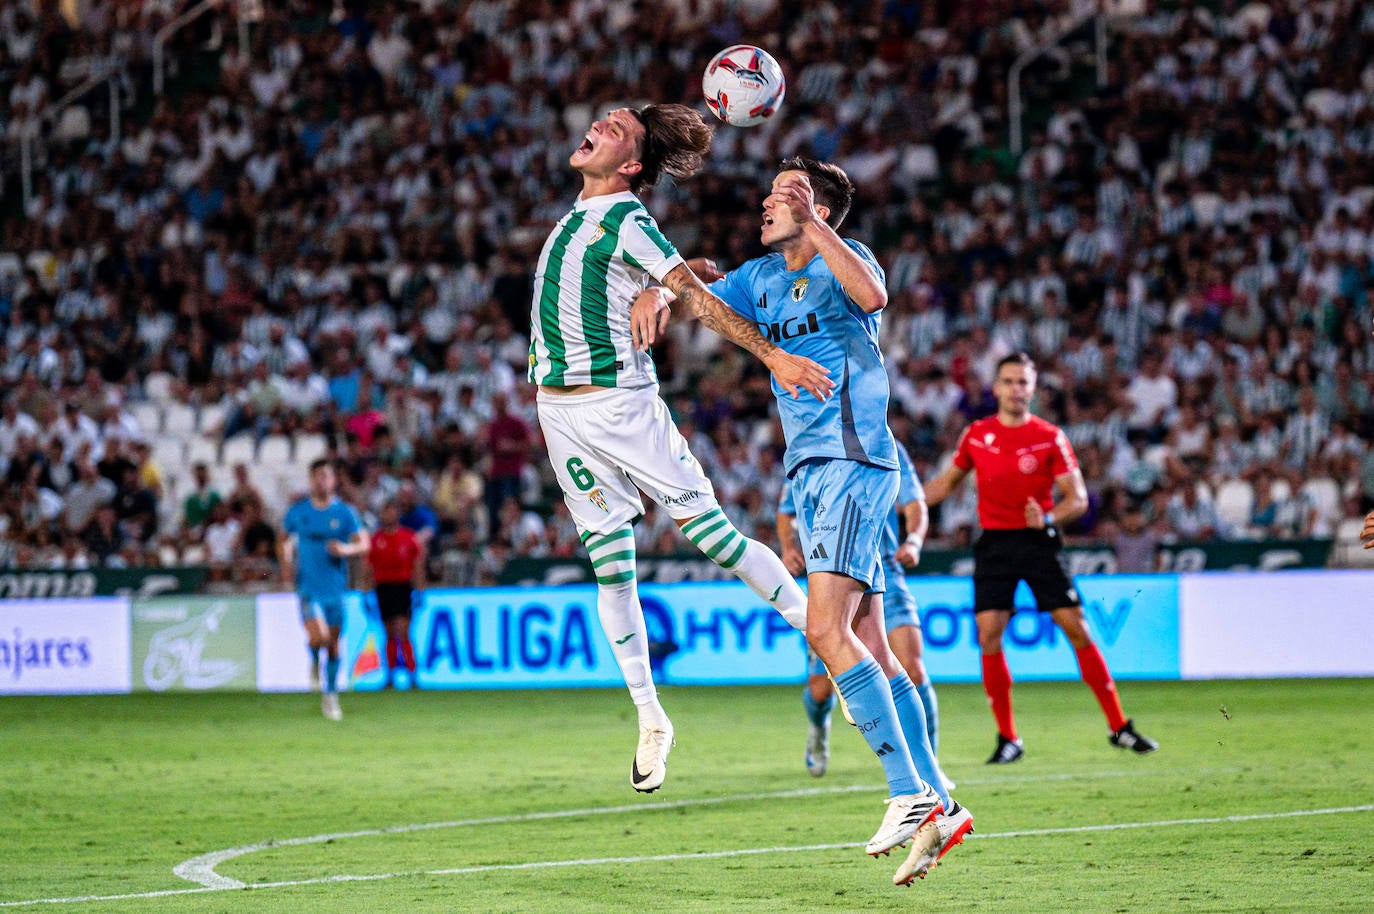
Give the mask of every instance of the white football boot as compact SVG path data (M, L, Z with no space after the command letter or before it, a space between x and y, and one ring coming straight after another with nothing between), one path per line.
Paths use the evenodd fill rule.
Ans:
M636 753L632 763L631 782L635 790L646 793L655 792L663 783L666 776L666 762L670 749L675 745L673 725L665 719L662 728L640 727L640 735Z
M910 885L915 878L924 878L952 848L962 843L965 836L973 832L973 818L971 812L954 800L952 808L948 814L938 815L917 832L906 860L900 865L893 878L894 885Z
M889 853L893 848L905 845L921 827L944 810L939 795L928 785L922 793L901 795L889 799L887 811L878 830L866 845L866 853L872 856Z

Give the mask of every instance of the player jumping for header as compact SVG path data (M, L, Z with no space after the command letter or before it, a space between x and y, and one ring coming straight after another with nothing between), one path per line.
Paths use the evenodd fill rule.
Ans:
M829 669L862 734L883 765L889 788L888 812L865 849L873 856L912 842L911 852L893 879L906 885L929 869L972 830L972 814L945 793L926 731L925 715L910 678L894 657L886 639L881 596L885 583L878 541L898 494L898 467L895 442L887 423L888 381L878 343L880 313L887 303L882 271L868 247L835 233L853 201L854 186L840 168L803 158L784 161L763 204L761 241L776 252L745 263L710 287L718 296L787 351L823 364L838 382L833 398L788 397L774 384L786 442L785 469L791 479L808 576L807 640ZM661 307L669 297L660 291L636 303L636 311Z
M712 487L659 396L653 359L635 343L642 328L631 328L631 305L651 281L663 282L708 326L759 357L783 389L824 398L834 386L820 365L782 350L707 290L659 228L635 192L656 182L662 172L681 180L697 172L711 143L711 131L694 110L680 105L651 105L637 110L620 108L593 124L569 160L584 182L580 195L549 236L539 258L534 285L529 380L539 385L538 416L554 471L596 573L599 618L638 711L640 736L631 771L631 786L645 793L662 785L674 733L652 681L647 633L637 591L633 522L644 513L640 489L655 499L698 550L737 576L799 629L805 626L806 597L772 550L740 533L721 510Z

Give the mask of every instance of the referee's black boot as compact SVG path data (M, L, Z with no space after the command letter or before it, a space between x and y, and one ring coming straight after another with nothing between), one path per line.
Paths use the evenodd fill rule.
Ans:
M1025 755L1021 739L1009 739L999 733L997 746L994 752L988 759L986 764L1008 764L1019 760Z
M1123 727L1110 735L1109 740L1113 746L1140 754L1150 753L1158 749L1158 743L1154 740L1135 731L1132 720L1128 720Z

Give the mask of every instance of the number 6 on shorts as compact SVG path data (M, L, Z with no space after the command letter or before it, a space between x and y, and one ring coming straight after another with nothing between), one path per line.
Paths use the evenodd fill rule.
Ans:
M591 472L586 468L580 458L572 457L566 463L566 468L573 482L579 490L587 492L595 485L595 479Z

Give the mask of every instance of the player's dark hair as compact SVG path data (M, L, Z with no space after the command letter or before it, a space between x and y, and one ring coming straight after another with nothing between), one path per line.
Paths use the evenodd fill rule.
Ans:
M641 170L629 179L630 189L635 192L641 187L652 187L664 172L679 181L686 180L699 171L711 146L713 136L711 128L694 109L678 104L652 104L632 111L644 127L645 135L641 143L640 157Z
M833 229L838 229L849 211L855 194L855 186L843 169L833 163L824 163L805 156L795 156L781 161L777 171L803 171L808 175L816 204L827 206L830 212L826 222Z
M1024 351L1019 351L1005 356L998 361L996 368L995 376L1000 373L1001 368L1008 365L1019 365L1031 371L1036 371L1036 365L1032 358Z
M322 468L332 466L331 461L327 458L322 457L314 460L309 464L308 472L311 476L318 470Z

